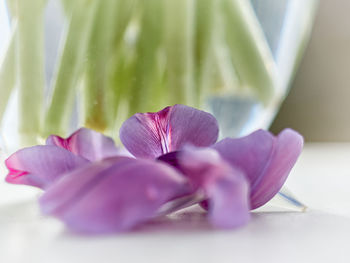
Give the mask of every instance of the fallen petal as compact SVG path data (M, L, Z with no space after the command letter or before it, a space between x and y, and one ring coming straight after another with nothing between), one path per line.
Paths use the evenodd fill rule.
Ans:
M44 189L46 188L54 182L65 173L87 164L89 162L83 158L79 157L64 149L54 146L35 146L22 149L11 155L5 162L6 167L8 168L9 172L6 178L6 181L13 184L21 184L35 186Z
M241 171L234 168L224 161L216 151L208 148L204 149L198 149L186 147L184 150L170 153L159 158L159 160L164 161L177 167L189 180L192 186L193 192L204 191L204 196L208 199L206 202L209 215L209 219L214 226L224 228L234 228L245 224L250 219L249 192L249 186L245 177Z
M105 158L116 156L120 154L119 149L115 145L113 139L93 130L85 128L81 128L66 139L56 135L52 135L47 138L46 145L54 145L68 150L77 155L81 156L90 161L94 161L101 160Z
M109 159L91 164L67 174L45 192L40 199L41 208L44 213L53 215L63 220L69 228L75 231L91 233L104 233L124 231L155 216L159 208L168 201L184 194L189 191L186 179L174 169L167 165L160 162L123 157Z
M208 194L211 198L208 199L208 204L209 218L214 226L222 228L233 228L245 225L250 219L249 186L247 182L242 176L238 176L239 172L235 173L231 173L231 175L235 174L234 178L231 176L217 179L216 182L207 188Z
M303 139L301 135L290 129L285 129L276 137L267 131L259 130L243 138L233 139L227 138L220 141L213 146L227 162L243 171L247 177L250 183L251 199L251 208L254 209L263 205L271 199L280 190L297 160L301 152L303 145Z
M196 146L209 146L216 142L218 135L218 125L216 119L211 114L183 105L175 105L154 113L137 113L124 122L120 130L120 138L125 147L136 157L149 158L155 158L163 154L181 149L184 145L189 144Z

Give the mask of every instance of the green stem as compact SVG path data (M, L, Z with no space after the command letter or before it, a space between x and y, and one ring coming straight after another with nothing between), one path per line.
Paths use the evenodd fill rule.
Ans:
M136 64L134 56L133 50L131 51L129 46L124 43L116 47L114 53L114 57L112 61L111 71L108 82L109 81L107 89L107 99L109 114L109 124L110 130L108 131L110 136L112 136L118 140L118 131L121 125L129 116L130 109L130 105L128 97L129 95L128 91L130 90L132 85L131 81L134 77L135 68Z
M140 8L142 11L140 23L140 32L137 40L136 53L136 57L137 61L135 71L135 80L133 83L128 95L130 99L130 108L132 113L157 110L159 105L154 104L155 97L159 96L155 91L154 75L156 71L157 53L161 40L162 31L158 21L161 21L162 9L162 0L150 0L146 1L140 1Z
M15 86L16 82L16 65L15 61L16 41L16 35L17 27L12 27L12 34L6 51L5 51L3 59L0 64L0 122L2 119L10 96Z
M49 105L47 110L43 127L43 137L53 133L57 134L66 135L74 102L74 97L79 79L83 70L84 61L84 57L87 51L87 45L88 39L91 33L92 21L91 17L93 16L96 11L96 2L92 3L88 9L84 9L85 5L90 3L90 1L82 0L77 0L74 7L70 12L70 17L62 49L58 66L56 70L56 74L52 83L52 93Z
M166 66L167 70L166 76L167 80L167 86L169 95L168 100L171 104L180 103L192 105L194 100L193 69L193 43L194 11L194 0L179 0L175 1L171 0L164 0L165 8L164 7L165 39L165 50L167 62Z
M66 0L61 0L61 2L63 9L66 14L70 16L72 14L72 10L73 10L76 4L79 0L78 1Z
M106 97L108 72L107 67L111 58L110 53L112 44L115 39L115 32L120 30L113 28L114 24L116 7L118 6L118 1L111 2L106 0L99 1L98 10L94 18L93 27L93 31L90 37L88 48L88 56L86 72L86 79L84 93L84 125L95 130L104 131L108 128L109 110L107 106L108 99Z
M44 86L44 58L43 51L44 47L43 26L43 14L45 3L43 0L34 0L30 1L24 0L17 0L18 32L17 37L17 41L19 94L19 130L21 137L22 145L31 145L36 143L37 137L39 132L42 109L43 94Z
M166 88L165 90L166 84L166 76L165 78L166 66L164 56L164 49L163 51L161 46L159 50L160 51L156 54L155 61L155 66L154 71L152 75L152 100L149 102L154 105L152 111L156 111L169 105L168 101L167 100L168 96Z
M275 63L263 33L249 1L241 0L223 0L222 11L226 38L235 68L239 77L245 85L252 90L255 91L258 97L263 103L267 104L272 96L275 88L276 88Z
M196 2L196 23L195 27L196 29L194 42L195 52L194 51L195 59L195 68L196 95L197 105L203 105L204 99L207 95L211 86L213 83L213 54L214 36L216 23L217 7L217 1L209 0L202 0Z
M107 118L109 133L113 135L117 134L114 130L116 122L116 117L126 119L128 116L126 112L125 107L119 107L120 101L131 87L129 80L133 78L134 60L130 48L130 44L124 41L125 32L133 18L135 11L136 0L130 0L126 1L122 0L115 0L112 8L113 12L113 16L111 20L112 23L111 28L113 28L112 33L111 42L108 47L109 51L109 54L111 54L110 63L108 64L106 90L105 88L106 96L106 106L108 113Z

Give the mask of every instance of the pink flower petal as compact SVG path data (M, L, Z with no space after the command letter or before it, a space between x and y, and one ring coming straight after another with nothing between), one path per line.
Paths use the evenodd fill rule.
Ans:
M186 179L174 169L167 165L160 162L122 157L96 162L67 174L45 192L40 201L41 206L44 213L53 215L63 220L69 228L75 231L91 233L104 233L124 231L155 216L159 208L168 201L184 194L189 191Z
M248 222L250 218L249 195L249 186L247 181L242 172L232 167L222 159L216 151L208 148L204 149L198 149L186 147L183 151L173 152L160 157L159 159L175 166L189 179L192 185L193 191L203 191L205 197L208 205L209 219L214 226L224 228L233 228L243 225Z
M77 155L81 156L90 161L94 161L101 160L105 158L116 156L120 154L119 149L115 146L114 142L111 138L104 135L93 130L85 128L81 128L66 139L56 135L52 135L47 138L46 145L54 145L68 150Z
M223 158L233 166L242 170L245 174L250 182L251 188L251 205L252 209L258 208L267 202L280 190L287 178L292 168L296 162L301 152L303 145L303 139L301 135L290 129L285 129L276 137L267 131L259 130L243 138L233 139L227 138L215 144L213 148L217 150Z
M6 181L13 184L21 184L35 186L44 189L55 181L66 172L73 170L88 163L88 161L78 156L77 156L66 150L55 146L33 146L35 147L24 148L11 155L5 162L9 172L6 178Z
M211 114L183 105L176 105L166 108L156 113L137 113L124 122L120 130L120 138L125 147L136 157L151 158L155 158L163 154L181 149L184 145L189 144L196 146L209 146L216 142L218 134L218 125L216 120Z

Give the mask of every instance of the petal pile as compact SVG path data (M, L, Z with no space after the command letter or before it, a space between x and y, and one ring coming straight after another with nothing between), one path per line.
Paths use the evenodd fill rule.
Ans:
M117 232L126 230L131 228L135 225L152 218L159 208L168 201L178 196L184 195L188 190L188 186L185 178L176 171L168 166L159 162L157 163L151 161L124 157L121 157L114 160L105 160L90 164L80 169L68 173L58 182L50 187L39 200L44 213L54 215L64 221L68 227L76 231L82 232L95 233Z
M172 159L174 165L174 159L176 159L176 168L189 180L193 192L202 191L204 195L209 213L208 216L213 225L222 228L233 228L244 224L249 220L250 216L249 212L250 208L249 203L249 185L243 173L239 170L225 162L215 150L208 148L197 148L187 147L171 156L163 156L158 159L167 162Z
M90 129L81 128L67 138L52 135L47 138L46 145L40 145L22 149L11 155L5 162L9 172L5 181L15 184L23 184L38 187L45 191L38 201L43 213L60 218L71 230L86 233L106 233L126 231L163 213L165 207L196 195L193 201L207 210L208 220L213 226L221 228L235 228L246 224L250 218L250 210L262 206L277 194L283 185L300 154L303 146L303 137L292 129L284 129L277 137L266 131L259 130L243 138L227 138L217 142L219 130L216 119L211 114L183 105L173 105L155 113L138 113L126 120L120 130L120 139L126 149L117 148L112 139ZM177 206L164 211L169 213L183 206Z
M19 150L8 158L5 162L9 172L6 178L7 182L15 184L22 184L34 186L44 189L53 183L65 173L73 170L88 163L87 160L68 151L54 146L48 146L40 145Z

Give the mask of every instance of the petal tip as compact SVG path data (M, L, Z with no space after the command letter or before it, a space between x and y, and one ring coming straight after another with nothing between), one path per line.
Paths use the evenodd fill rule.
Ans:
M293 140L293 143L301 148L303 147L304 143L304 137L298 132L290 128L285 128L287 129L283 129L279 134L278 137L284 137L289 139L287 140Z

